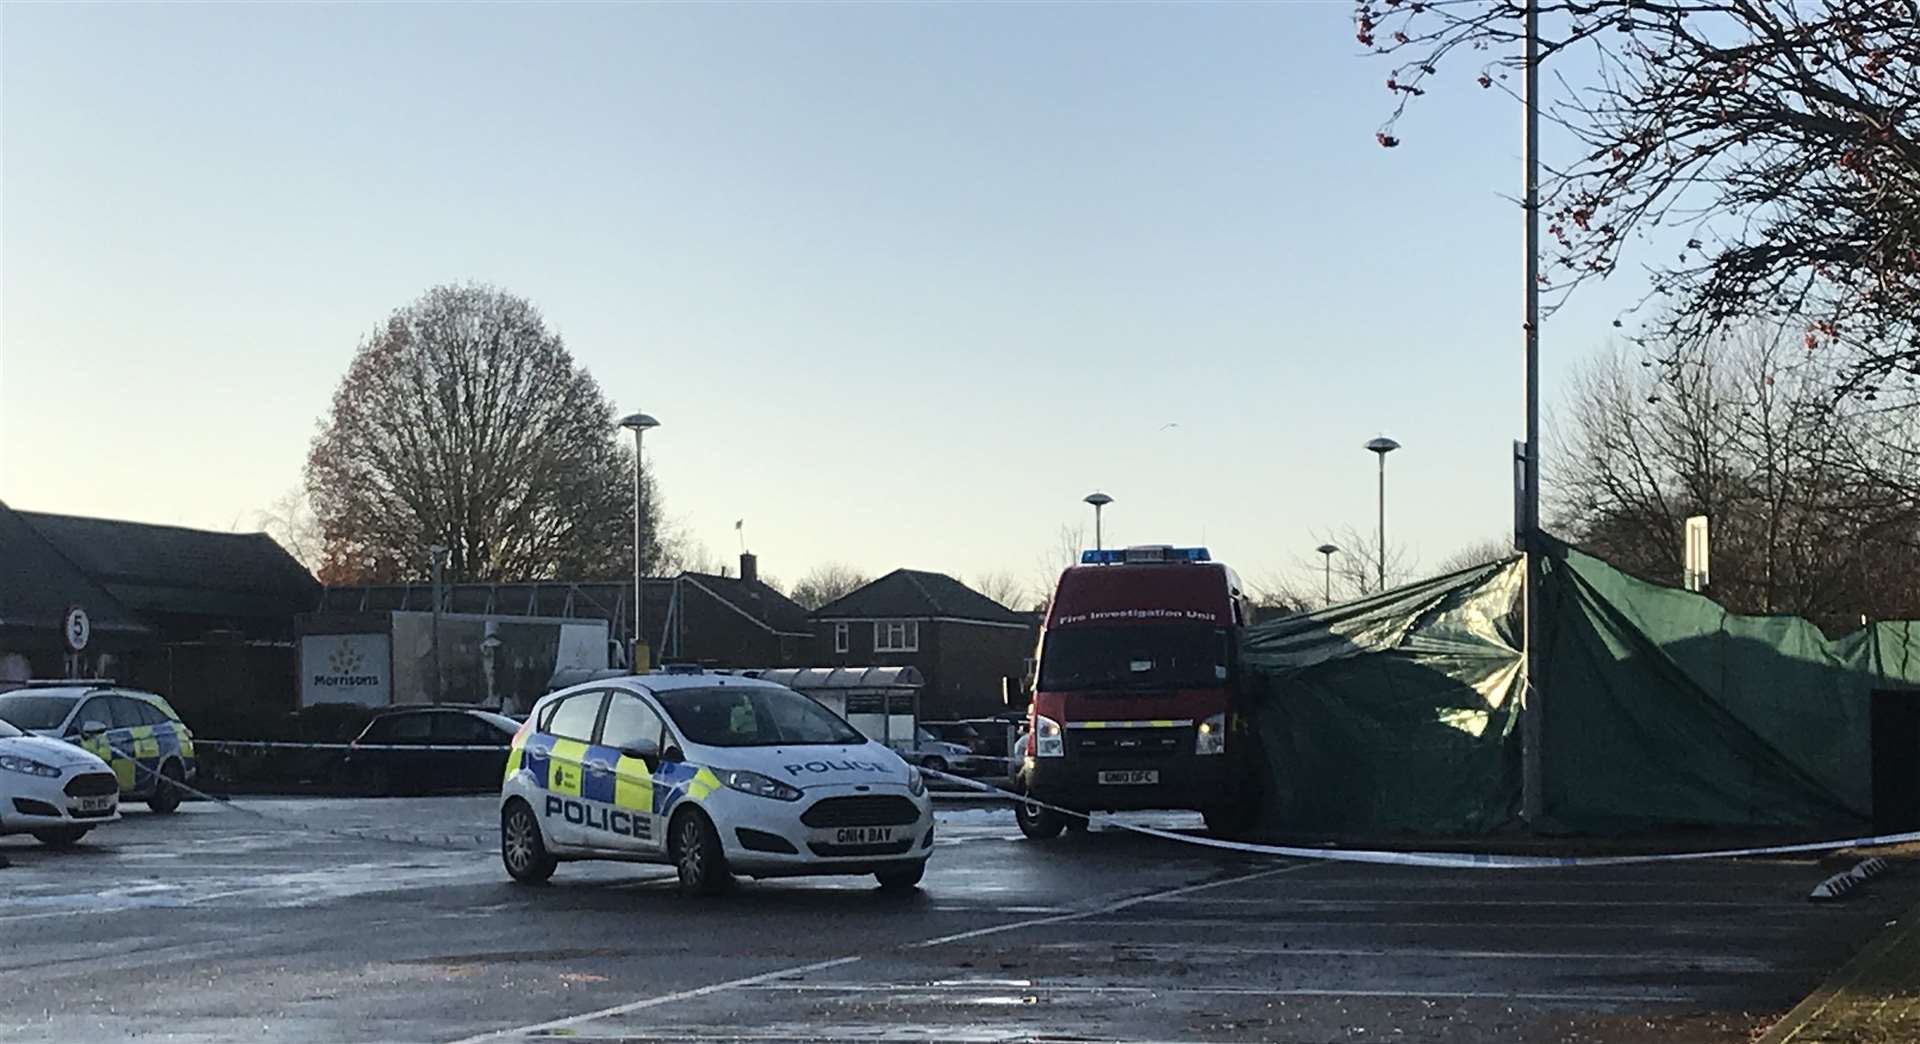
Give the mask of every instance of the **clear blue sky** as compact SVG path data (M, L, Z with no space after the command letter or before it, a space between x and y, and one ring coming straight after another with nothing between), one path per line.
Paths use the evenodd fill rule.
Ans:
M820 560L1031 577L1062 523L1085 521L1084 493L1107 490L1109 542L1199 542L1252 578L1296 569L1325 529L1373 523L1374 461L1360 443L1384 431L1406 446L1389 460L1389 529L1430 562L1509 527L1509 441L1520 434L1519 245L1517 108L1458 67L1403 126L1401 149L1379 149L1372 133L1390 105L1382 63L1357 57L1346 1L1262 5L324 6L5 6L0 19L0 497L19 507L203 526L255 528L257 512L299 482L308 441L357 342L390 312L436 282L487 281L533 299L622 409L643 408L665 422L647 443L670 512L727 555L740 516L765 571L792 581ZM1548 401L1572 363L1602 344L1619 292L1606 287L1547 326Z

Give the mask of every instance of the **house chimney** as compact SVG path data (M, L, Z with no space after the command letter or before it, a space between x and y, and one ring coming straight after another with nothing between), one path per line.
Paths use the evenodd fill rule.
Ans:
M752 582L757 581L757 557L751 553L743 551L740 555L739 563L740 567L740 577L743 581Z

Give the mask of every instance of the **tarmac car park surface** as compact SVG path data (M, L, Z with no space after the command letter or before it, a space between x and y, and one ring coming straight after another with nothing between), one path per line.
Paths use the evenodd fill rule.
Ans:
M0 949L0 1040L79 1042L130 1038L189 1041L723 1040L1474 1041L1744 1041L1793 1005L1917 898L1915 874L1880 877L1847 903L1813 906L1804 897L1823 872L1811 858L1547 871L1443 871L1239 857L1103 828L1041 844L1020 840L1009 811L982 805L942 805L936 850L920 892L882 895L867 878L752 881L717 899L681 899L671 869L614 864L570 864L546 887L510 884L493 841L497 799L490 796L391 799L244 799L261 817L202 802L166 818L135 808L70 852L44 850L28 839L0 839ZM1197 816L1140 816L1137 821L1198 827ZM362 832L417 836L425 845L361 838Z

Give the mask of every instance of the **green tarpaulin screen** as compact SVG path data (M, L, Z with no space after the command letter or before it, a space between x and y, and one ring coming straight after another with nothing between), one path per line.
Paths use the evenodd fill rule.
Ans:
M1704 596L1639 581L1574 548L1555 543L1544 566L1543 597L1545 771L1548 823L1565 831L1614 833L1680 826L1795 831L1861 829L1872 821L1869 705L1874 690L1920 688L1920 623L1883 622L1831 641L1804 619L1731 615ZM1240 649L1266 768L1266 826L1282 830L1449 833L1493 831L1516 821L1519 800L1521 655L1518 632L1522 569L1518 559L1459 572L1360 601L1249 627Z

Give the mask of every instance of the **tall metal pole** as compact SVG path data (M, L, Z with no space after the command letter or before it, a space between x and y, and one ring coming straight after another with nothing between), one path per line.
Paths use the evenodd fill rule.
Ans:
M642 440L644 426L633 425L635 440L635 460L633 474L634 525L633 530L633 617L631 631L630 653L635 657L631 668L636 673L644 673L650 668L650 664L641 664L638 660L642 637L642 568L641 564Z
M1541 616L1542 543L1539 530L1540 458L1539 401L1539 208L1538 185L1539 155L1538 0L1526 0L1524 55L1524 250L1525 254L1524 379L1526 439L1523 548L1524 553L1523 638L1525 661L1522 713L1522 817L1536 825L1545 815L1543 748L1544 736L1542 681Z
M1114 500L1109 495L1097 491L1083 498L1084 502L1092 506L1095 510L1096 522L1096 550L1103 549L1102 518L1102 509Z
M444 701L444 677L441 644L441 624L443 593L443 567L449 549L440 545L433 545L430 549L431 560L432 626L431 646L434 678L431 699L435 705Z
M1365 443L1365 448L1379 457L1378 498L1379 519L1378 524L1378 574L1379 592L1384 592L1387 586L1386 563L1386 547L1384 513L1384 471L1386 455L1391 452L1400 448L1400 444L1384 436L1380 436Z
M1378 590L1383 593L1386 588L1386 551L1384 513L1384 467L1386 454L1381 452L1378 456L1378 530L1377 534L1378 546Z

